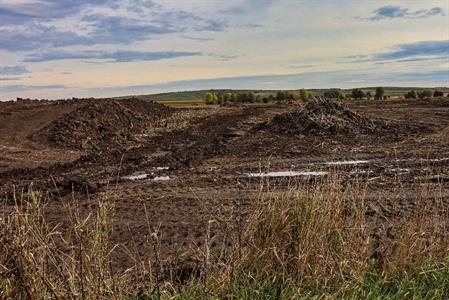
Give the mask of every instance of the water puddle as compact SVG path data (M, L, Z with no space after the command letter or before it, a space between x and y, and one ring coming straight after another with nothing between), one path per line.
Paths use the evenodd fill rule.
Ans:
M280 171L278 172L272 172L252 173L246 173L247 176L252 177L287 177L306 176L323 176L328 174L328 172L318 171L305 171L301 172L291 171Z
M151 180L156 181L167 181L172 179L168 176L158 176L156 177L155 177Z
M147 174L140 174L138 175L131 175L122 177L122 179L129 180L142 180L148 178L149 175Z
M366 164L370 162L367 160L353 160L351 161L339 161L329 162L323 163L326 165L353 165Z
M390 171L395 172L410 172L410 169L408 168L393 168L391 169L390 170Z
M148 178L149 178L153 181L167 181L172 179L168 176L157 176L153 177L152 178L153 174L148 174L144 173L146 174L131 175L122 177L122 179L134 181L140 180L144 180Z

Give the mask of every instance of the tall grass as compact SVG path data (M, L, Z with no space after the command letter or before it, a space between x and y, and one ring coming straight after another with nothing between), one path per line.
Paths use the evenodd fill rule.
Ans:
M284 192L264 195L248 224L245 239L247 243L242 256L233 257L236 261L226 274L228 284L223 288L236 298L266 298L317 297L370 298L375 294L379 297L388 295L400 297L408 295L449 296L449 278L444 277L449 273L448 251L449 247L447 225L449 220L446 207L438 205L439 199L429 202L424 201L425 197L418 197L415 212L382 221L388 224L379 223L380 216L368 217L364 195L365 187L354 184L345 187L335 177L328 182L310 187L294 188ZM387 224L388 229L384 236L380 236L374 229Z
M93 299L210 299L288 299L321 298L370 299L389 298L442 299L449 298L448 224L449 218L445 204L436 197L429 202L429 189L425 186L417 197L413 211L386 219L379 213L372 213L365 197L366 185L356 183L344 184L333 176L329 181L292 187L278 191L261 191L239 241L229 256L218 262L210 259L207 231L203 259L198 260L198 272L191 272L189 280L180 281L172 276L167 276L176 265L161 262L157 232L148 231L148 240L154 248L154 262L136 261L136 267L126 270L115 270L112 263L117 246L111 240L111 223L114 205L106 200L100 202L95 216L81 217L72 210L70 230L63 233L49 226L44 215L45 203L40 193L31 193L28 199L14 205L14 210L1 218L0 257L0 299L61 299L70 298Z
M50 227L46 220L44 210L45 206L43 196L37 192L30 192L28 199L21 199L20 203L16 202L13 211L1 219L0 256L0 298L11 299L63 299L68 298L95 299L112 296L122 287L118 285L123 274L114 274L111 268L111 256L113 249L110 238L110 225L112 206L106 202L99 202L97 214L81 219L75 211L71 211L71 225L69 229L63 236L58 227Z

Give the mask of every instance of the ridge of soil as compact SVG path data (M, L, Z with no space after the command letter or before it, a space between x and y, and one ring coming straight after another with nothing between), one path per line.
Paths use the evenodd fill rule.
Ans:
M104 99L102 100L84 100L83 105L55 120L43 128L29 136L30 139L58 147L82 150L98 150L106 148L112 148L123 147L132 142L138 142L137 134L144 134L148 127L173 113L173 109L166 106L138 99L115 100L111 99Z

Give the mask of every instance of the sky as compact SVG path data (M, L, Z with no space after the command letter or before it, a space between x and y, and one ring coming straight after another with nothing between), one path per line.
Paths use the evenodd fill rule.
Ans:
M103 97L157 93L171 91L227 88L244 89L348 88L370 86L449 86L449 0L409 0L395 1L373 0L79 0L0 0L0 101L18 97L55 99L77 97Z

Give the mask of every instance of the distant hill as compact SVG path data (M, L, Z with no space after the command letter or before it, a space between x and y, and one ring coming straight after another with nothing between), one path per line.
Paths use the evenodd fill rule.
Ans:
M149 101L175 103L193 103L202 102L205 94L210 91L217 92L232 92L237 93L247 91L252 91L263 96L267 96L271 95L275 96L278 90L243 90L221 89L215 89L211 90L206 90L186 91L162 93L157 94L139 95L133 96L140 99ZM418 87L384 87L385 91L385 96L402 96L412 90L418 91L427 90L439 90L449 94L449 87L443 87L426 88ZM338 89L339 88L331 88L327 89L307 89L317 96L321 96L328 90ZM361 89L365 92L370 92L373 96L375 93L376 87L364 87L359 89ZM350 94L352 89L339 89L346 94ZM132 96L125 96L117 98L128 98ZM292 92L297 90L288 90Z

